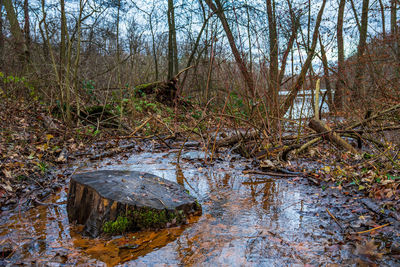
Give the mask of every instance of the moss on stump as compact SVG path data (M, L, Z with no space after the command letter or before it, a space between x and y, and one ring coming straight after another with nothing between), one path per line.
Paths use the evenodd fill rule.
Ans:
M149 229L158 229L187 223L189 216L201 214L201 207L195 199L181 186L176 183L166 180L151 174L132 171L98 171L78 174L71 177L67 206L69 221L71 222L85 225L85 232L94 238L103 232L110 235Z

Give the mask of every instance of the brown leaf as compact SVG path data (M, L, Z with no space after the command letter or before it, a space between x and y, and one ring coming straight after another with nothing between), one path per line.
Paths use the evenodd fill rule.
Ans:
M356 249L355 254L362 256L365 256L372 259L378 259L382 258L383 253L379 253L378 250L378 246L374 244L374 240L366 241L366 242L362 244L356 244Z

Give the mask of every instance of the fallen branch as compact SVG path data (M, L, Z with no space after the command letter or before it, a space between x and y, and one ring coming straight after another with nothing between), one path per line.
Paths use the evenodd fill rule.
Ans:
M319 133L322 133L322 138L327 140L333 143L338 147L343 148L355 154L358 154L358 151L352 146L344 140L327 125L322 121L318 120L314 118L310 120L309 126L314 130Z
M230 146L238 143L242 141L242 142L251 139L255 139L253 138L259 137L259 133L256 131L252 131L244 133L243 133L239 131L238 134L232 136L216 142L216 147Z

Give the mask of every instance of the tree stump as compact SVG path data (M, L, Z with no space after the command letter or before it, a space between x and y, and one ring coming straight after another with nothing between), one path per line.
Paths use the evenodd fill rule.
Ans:
M84 232L93 237L103 233L112 235L147 229L158 229L187 223L188 217L192 215L201 215L202 210L196 199L188 194L187 190L178 184L147 173L132 171L122 171L105 170L78 174L71 177L67 204L68 217L70 222L85 225Z
M174 78L166 82L156 82L144 84L139 85L135 87L135 97L139 97L143 94L147 95L154 94L155 94L155 99L159 102L168 105L172 106L174 102L176 96L177 90L176 83L177 85L177 80L178 79Z

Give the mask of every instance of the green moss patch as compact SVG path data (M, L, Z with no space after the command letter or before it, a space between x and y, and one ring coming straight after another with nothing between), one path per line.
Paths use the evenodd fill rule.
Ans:
M173 225L180 225L186 220L186 216L182 210L162 210L141 208L141 209L129 210L125 216L119 215L115 221L109 221L105 222L102 229L104 233L111 234L119 234L131 231L138 231L148 229L156 229L163 228L168 226L168 224Z

